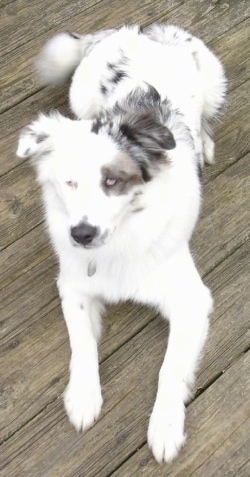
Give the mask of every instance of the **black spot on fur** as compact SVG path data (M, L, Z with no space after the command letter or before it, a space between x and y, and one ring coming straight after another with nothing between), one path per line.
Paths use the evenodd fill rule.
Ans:
M200 162L199 162L197 166L198 170L198 176L201 183L202 183L203 179L203 170L201 165Z
M118 84L123 78L127 76L125 72L120 70L116 70L114 75L112 79L111 80L113 83Z
M142 177L144 181L145 182L149 182L151 180L151 176L150 176L148 171L146 167L142 165L141 166Z
M200 182L201 183L202 183L203 177L203 166L202 168L203 160L203 154L199 152L198 151L195 155L196 157L197 171Z
M143 26L139 26L138 32L141 34L145 31L144 30Z
M41 143L45 140L49 138L49 135L45 133L42 133L36 136L36 142L37 144Z
M108 91L107 87L106 86L102 84L100 87L101 93L104 95L106 95Z
M114 64L113 64L109 62L107 64L108 69L114 70L115 68Z
M142 208L144 207L138 207L138 208L133 210L133 213L136 213L141 212L146 209Z
M128 140L132 142L136 142L135 139L135 137L132 128L126 123L124 123L120 125L120 131Z
M75 39L79 39L82 37L76 33L72 32L68 32L68 35L73 38Z
M94 119L92 124L91 131L92 132L96 134L98 134L100 129L103 125L103 123L100 118L95 118L97 119Z
M192 37L187 37L185 41L187 42L191 42L192 41Z

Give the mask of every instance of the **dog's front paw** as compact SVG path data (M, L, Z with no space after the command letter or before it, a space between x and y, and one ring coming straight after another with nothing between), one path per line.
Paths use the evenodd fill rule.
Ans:
M100 385L101 384L97 383L91 386L87 385L86 387L83 386L70 381L64 393L64 403L66 411L70 421L78 431L84 431L91 427L100 415L103 400L102 398Z
M171 462L177 455L180 449L185 443L184 423L185 415L185 407L183 403L176 404L174 403L168 403L168 400L157 399L150 419L148 431L148 444L152 451L155 458L158 463L167 462Z

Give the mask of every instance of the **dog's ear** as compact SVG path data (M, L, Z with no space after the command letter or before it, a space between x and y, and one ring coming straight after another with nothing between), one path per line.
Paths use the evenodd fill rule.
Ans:
M52 141L51 134L55 118L49 116L41 115L32 123L23 129L20 134L18 146L16 153L18 157L23 158L31 157L36 159L44 156L51 151L53 146Z
M166 150L170 150L176 147L174 137L170 130L155 117L154 111L144 111L132 112L128 114L125 121L121 123L120 128L121 133L132 143L139 146L155 158L155 159L165 153Z

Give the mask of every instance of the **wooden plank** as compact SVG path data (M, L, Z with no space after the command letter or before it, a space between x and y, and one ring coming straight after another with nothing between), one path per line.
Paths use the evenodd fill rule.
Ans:
M249 238L250 228L249 189L250 165L250 153L230 167L215 179L207 184L204 189L204 200L200 219L195 230L192 242L193 253L202 275L205 275L208 271L212 269L242 243Z
M1 16L2 20L0 26L1 45L0 50L1 55L12 52L18 47L35 38L45 32L58 26L65 19L71 18L77 15L78 11L85 12L94 5L99 0L93 0L89 2L82 2L81 0L68 2L68 0L63 0L50 2L49 0L34 0L31 2L28 0L17 0L8 5L1 5ZM32 18L32 28L29 20ZM8 35L11 30L13 35Z
M189 406L187 414L187 425L189 433L186 445L175 461L170 465L160 468L153 460L146 446L141 449L118 470L112 474L112 477L138 477L142 475L146 477L156 477L160 475L176 477L190 476L195 477L237 477L248 477L249 463L250 425L249 413L250 409L249 401L250 383L249 377L250 365L250 352L240 358L235 364L196 400Z
M206 43L217 37L219 37L230 30L236 25L240 23L250 15L250 6L248 0L242 0L239 2L235 2L235 0L227 0L226 2L214 1L208 2L205 0L195 0L192 2L185 2L183 6L166 15L161 17L161 22L165 22L165 21L179 25L189 29L194 34L201 37Z
M250 275L250 244L249 240L231 255L218 266L213 269L206 277L205 282L211 289L214 299L214 312L211 316L210 320L211 324L207 343L205 348L204 361L198 376L197 385L197 389L207 387L214 377L231 365L238 356L250 346L249 321L250 299L248 291ZM240 324L237 320L242 320ZM224 362L224 367L220 365Z
M52 251L52 247L49 246L47 233L45 231L45 224L43 223L36 227L24 236L17 240L10 246L5 249L1 254L1 267L0 290L6 287L24 274L40 264L46 258L51 257L51 264L55 259L54 255Z
M65 384L65 373L68 357L68 348L60 338L53 351L54 326L48 315L45 326L44 320L37 322L36 330L30 331L31 336L23 334L22 338L27 344L21 348L15 347L3 357L6 361L6 370L10 370L10 377L6 376L7 397L3 423L9 432L24 426L10 438L4 432L2 436L6 441L2 448L2 457L7 466L6 471L9 476L15 476L15 469L20 467L20 477L29 475L60 475L63 468L63 476L78 475L79 470L89 477L93 475L106 476L145 441L147 417L152 405L156 388L157 376L165 351L167 326L161 320L155 319L102 363L100 369L105 402L102 418L85 436L77 435L68 424L62 408L62 403L56 399ZM249 345L248 320L244 291L249 275L249 241L240 248L207 277L207 283L215 289L216 307L211 322L211 330L201 370L198 377L197 388L203 389L229 366ZM22 375L22 387L19 394L17 362L22 369L22 363L28 363L28 367ZM54 401L41 411L41 404L45 402L47 392L50 399L54 392ZM34 352L37 354L31 370L29 366ZM108 347L113 340L112 329L108 338ZM29 413L30 419L37 414L35 418L23 426ZM13 399L16 395L19 400L19 407ZM105 346L105 337L101 349L101 357ZM93 455L93 445L95 441L95 455ZM113 321L111 314L107 319ZM32 339L35 332L36 340ZM8 387L8 378L11 383ZM48 341L49 345L43 346Z
M70 31L91 32L107 28L113 28L128 23L147 23L154 21L166 11L170 11L177 6L183 3L183 0L169 0L167 6L164 0L156 2L153 7L151 0L144 0L136 5L133 0L129 0L125 3L114 0L107 0L96 2L84 2L80 0L72 2L64 1L61 9L62 1L52 2L48 2L48 8L42 3L32 2L32 9L28 0L29 6L19 7L24 11L21 23L14 15L12 25L7 24L1 35L3 39L8 38L4 47L5 54L2 60L2 73L3 77L2 94L2 100L0 106L0 112L5 111L37 91L41 86L37 79L33 63L41 47L48 38L59 31ZM11 43L5 31L13 28L13 40L15 49L11 52ZM34 20L32 30L27 20L33 13ZM43 21L40 20L41 8L43 12ZM44 11L46 16L44 20Z
M38 193L38 186L35 180L35 175L27 160L17 168L11 171L6 175L0 178L0 209L1 213L0 230L0 251L10 243L12 243L20 237L36 226L41 223L42 219L41 209L42 210L41 200Z
M243 464L241 466L238 470L234 477L249 477L250 473L250 459Z
M29 187L28 175L13 171L11 177L6 174L7 188L3 180L5 208L2 212L2 217L9 217L12 234L4 231L3 247L12 244L2 252L3 264L1 271L4 321L3 329L7 334L2 343L0 358L4 362L0 396L4 414L2 436L7 441L1 449L7 466L4 470L9 477L48 475L107 477L145 442L148 414L153 402L156 386L156 377L165 350L166 328L163 323L153 320L154 314L133 305L112 308L105 321L107 329L101 348L101 371L106 402L102 418L86 436L76 435L67 422L59 397L65 385L69 353L67 336L62 320L55 286L51 287L55 276L55 271L45 234L41 237L42 225L35 228L25 236L25 224L18 226L21 216L13 217L11 213L18 213L19 202L15 205L16 195L31 207L25 211L25 217L34 224L40 214L37 190ZM205 188L205 195L212 196L204 208L204 228L198 229L194 244L197 249L197 260L203 275L214 269L205 279L215 292L217 306L214 314L206 354L198 380L198 389L203 390L249 346L248 322L249 308L246 285L249 281L249 258L247 238L248 231L239 220L249 225L246 182L249 157L244 160L241 174L241 160L236 169L230 170L223 183L217 178L215 188ZM204 35L218 35L213 47L224 57L232 80L230 90L240 86L229 99L228 118L218 130L217 155L218 164L214 167L207 168L204 183L209 182L249 151L249 133L247 112L249 84L244 84L248 76L248 62L247 21L241 22L240 15L249 15L245 2L217 2L220 9L210 13L208 3L196 1L196 12L187 9L193 21L192 31L202 35L205 21ZM235 423L225 437L224 431L216 439L218 414L210 421L210 413L203 428L204 436L208 431L208 442L204 442L202 431L196 436L196 407L188 423L189 433L194 440L193 447L184 449L183 464L175 461L179 473L175 474L171 467L150 469L151 456L145 445L116 475L176 475L182 477L190 472L197 477L223 476L248 477L250 472L248 456L249 444L249 423L245 421L237 429ZM43 91L9 111L8 122L4 113L2 131L6 132L1 153L5 173L16 166L14 156L17 129L29 121L39 109L65 103L66 89ZM15 101L19 94L23 99L38 87L35 77L29 84L29 64L17 51L6 60L18 69L19 78L27 73L27 82L24 88L12 79L12 94ZM225 388L226 409L222 429L228 416L231 426L235 403L230 409L231 389ZM202 420L202 396L206 396L207 390L199 397ZM237 26L224 35L231 22ZM24 50L30 53L30 45L23 44ZM102 12L106 16L110 9L109 4ZM15 258L24 250L19 263ZM185 15L186 1L184 9L179 9L179 13ZM239 13L232 13L232 8L237 6ZM234 250L234 254L218 266ZM8 193L13 205L8 203ZM225 24L222 12L225 8ZM241 380L245 376L238 371ZM209 405L209 410L218 408ZM196 463L196 448L199 454ZM20 57L23 62L19 70ZM226 212L228 220L222 215ZM142 375L145 382L141 384Z
M228 78L228 90L231 91L239 86L249 79L250 63L250 49L249 42L250 18L248 18L233 28L230 28L230 32L225 33L218 38L209 43L209 47L222 59L225 66L227 78Z
M54 263L54 258L48 257L41 262L38 266L29 270L5 288L1 289L1 301L0 306L1 316L0 320L2 337L9 335L11 340L13 329L17 334L23 326L27 328L30 322L34 321L35 317L40 310L54 299L58 295L55 283L56 271Z
M249 119L246 111L245 104L249 96L250 84L250 80L249 80L235 90L230 93L227 98L226 106L224 112L223 121L221 121L216 129L216 137L219 138L232 131L238 126L238 122L243 125Z
M92 5L88 10L88 17L83 7L77 9L77 16L72 16L72 7L67 7L71 13L65 14L64 9L57 8L58 19L55 27L46 32L42 33L31 41L28 41L29 35L25 37L26 42L3 57L1 70L3 78L2 93L3 98L0 107L0 111L4 111L15 105L37 91L40 87L33 66L34 59L45 40L56 32L66 30L85 32L95 31L101 29L115 27L127 23L140 23L144 25L158 21L167 21L181 25L191 29L196 34L200 35L205 41L209 42L228 31L229 24L231 28L241 22L249 16L249 9L245 1L241 1L239 6L234 0L227 1L227 8L220 4L211 4L207 7L207 0L191 0L183 4L183 0L165 2L161 1L155 2L153 7L149 0L144 1L136 6L132 0L125 3L120 2L118 8L116 0L105 0ZM33 7L38 10L35 16L38 20L38 25L29 30L29 34L34 35L34 30L38 34L44 23L40 21L38 6ZM216 17L217 22L213 23ZM30 16L30 11L26 10ZM223 22L221 17L223 14Z
M0 35L2 39L0 50L0 54L5 54L13 51L19 46L31 41L49 31L50 33L59 30L64 31L69 29L69 21L71 22L73 29L81 27L85 24L84 31L95 31L89 24L89 16L91 25L95 21L96 30L115 27L124 23L124 18L129 23L151 19L170 11L183 3L183 0L169 0L167 5L163 0L156 2L153 7L151 0L142 0L139 6L135 5L133 1L129 0L125 4L116 0L93 0L86 2L79 0L74 0L70 2L67 0L58 0L51 2L47 0L42 1L34 0L32 3L28 0L17 0L11 3L11 7L3 8L1 12L3 20L0 29ZM32 28L30 28L29 18L33 18ZM11 37L8 34L10 30L14 33ZM11 8L12 14L7 14ZM109 8L109 13L107 16L107 8Z
M224 135L216 142L215 149L215 155L216 165L206 165L204 170L203 179L203 183L205 185L213 180L229 167L232 165L244 156L250 151L250 141L248 121L241 121L238 117L238 121L236 118L234 125L234 129L228 132Z

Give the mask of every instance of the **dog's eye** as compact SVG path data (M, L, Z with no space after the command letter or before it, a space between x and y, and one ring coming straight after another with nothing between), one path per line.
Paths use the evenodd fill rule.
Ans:
M105 183L105 184L107 187L111 187L115 185L117 182L118 181L114 178L109 177L111 178L106 178Z
M68 187L76 189L78 185L78 184L77 182L72 180L69 180L64 183L68 186Z

